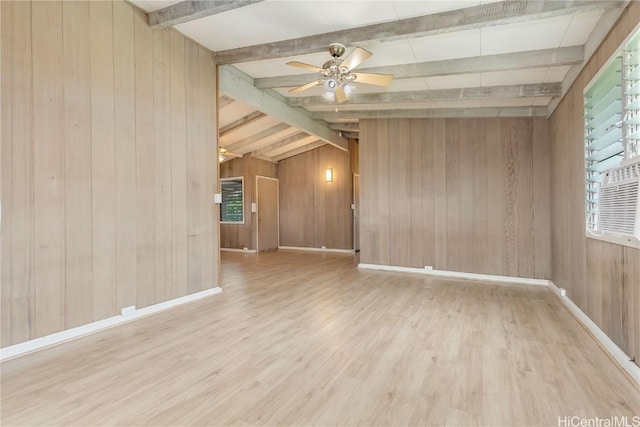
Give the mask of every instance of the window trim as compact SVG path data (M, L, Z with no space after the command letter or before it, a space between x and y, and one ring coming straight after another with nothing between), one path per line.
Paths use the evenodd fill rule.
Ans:
M223 196L222 186L223 182L240 180L242 187L242 221L222 221L222 208L224 204L224 200L220 203L219 212L219 218L220 224L233 225L244 225L246 220L245 209L245 182L243 176L239 176L235 177L230 177L220 178L220 192Z

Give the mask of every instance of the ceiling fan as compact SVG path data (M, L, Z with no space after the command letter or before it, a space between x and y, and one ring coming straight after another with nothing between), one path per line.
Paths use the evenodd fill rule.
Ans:
M232 158L235 158L242 157L242 154L234 153L227 150L225 148L219 147L219 155L218 159L220 163L221 163Z
M318 85L324 85L328 94L333 94L337 103L342 103L348 100L349 95L348 92L349 88L348 83L361 83L382 86L390 86L394 75L388 74L356 73L351 71L364 62L374 54L362 48L356 47L344 60L338 59L345 53L345 46L338 43L332 43L328 49L333 59L326 62L320 67L296 61L287 62L287 65L315 71L321 75L319 79L293 89L289 90L290 93L298 93Z

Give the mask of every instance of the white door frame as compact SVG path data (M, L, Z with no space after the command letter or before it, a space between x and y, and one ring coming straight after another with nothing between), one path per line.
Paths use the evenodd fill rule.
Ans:
M258 218L259 210L259 193L258 179L267 179L276 181L277 184L276 189L276 200L277 222L277 247L279 248L280 244L279 227L279 179L260 175L256 175L255 181L255 185L256 215L256 253L260 253L259 242L259 222Z

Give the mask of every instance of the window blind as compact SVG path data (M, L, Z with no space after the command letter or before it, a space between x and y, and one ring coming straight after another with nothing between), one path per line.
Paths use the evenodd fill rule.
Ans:
M244 222L243 207L243 178L238 178L236 179L222 180L221 182L222 202L220 206L220 218L221 222Z

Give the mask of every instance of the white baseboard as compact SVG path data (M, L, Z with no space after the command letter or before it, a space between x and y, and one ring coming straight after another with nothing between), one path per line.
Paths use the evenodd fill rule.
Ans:
M356 252L352 249L339 249L323 248L303 247L283 246L279 246L278 249L287 250L309 251L318 252L344 253L345 254L353 254Z
M567 296L565 289L558 287L550 280L549 287L563 304L574 316L590 333L600 344L601 346L610 356L614 360L626 371L633 380L640 385L640 367L630 360L630 357L622 350Z
M120 315L112 317L76 327L0 349L0 362L4 361L71 340L97 332L134 320L144 317L190 302L220 293L223 290L219 287L215 287L143 308L136 310L128 315Z
M227 252L249 253L256 253L256 250L250 249L246 249L226 248L220 248L220 251Z
M421 274L442 277L476 280L480 281L516 284L520 284L547 287L550 281L544 279L539 279L492 275L439 270L435 270L410 267L391 266L387 265L359 263L357 268L376 270L410 273Z

